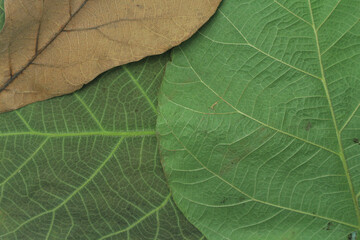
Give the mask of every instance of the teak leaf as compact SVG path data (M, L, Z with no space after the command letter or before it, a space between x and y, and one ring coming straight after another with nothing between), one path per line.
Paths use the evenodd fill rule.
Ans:
M214 18L193 38L174 50L173 61L167 68L159 100L161 117L158 122L165 170L175 201L188 219L203 232L208 239L223 239L250 240L254 239L281 240L309 240L313 239L342 240L354 239L360 228L360 212L359 207L360 183L360 4L358 0L281 0L276 1L260 0L225 0Z
M169 58L166 54L116 68L102 75L98 79L76 93L33 104L12 112L0 114L0 239L131 239L181 239L198 240L202 234L188 222L174 204L167 186L159 159L157 138L155 134L156 114L154 107L157 102L157 92L162 79L164 67Z
M126 0L122 1L114 0L105 1L91 0L74 0L70 1L48 0L7 0L5 4L6 15L4 28L0 35L0 112L9 111L34 102L73 92L96 77L100 73L113 67L138 60L150 55L160 54L187 39L199 29L213 14L221 0L190 0L174 1L152 0Z

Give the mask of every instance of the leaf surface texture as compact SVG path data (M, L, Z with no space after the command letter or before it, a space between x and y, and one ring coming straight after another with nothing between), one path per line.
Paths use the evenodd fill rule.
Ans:
M108 1L84 0L61 1L57 0L11 0L5 2L6 19L4 28L0 35L0 112L9 111L34 102L69 93L78 89L104 71L116 66L139 60L150 55L160 54L187 39L203 25L215 11L221 0L175 1L149 0L127 0L123 1L113 0Z
M241 0L237 1L225 0L214 18L192 39L174 50L172 64L168 65L159 100L161 116L158 121L165 170L175 201L188 219L203 232L208 239L305 239L348 239L349 233L359 230L360 213L358 199L360 195L360 112L359 108L360 98L360 3L354 0L258 1Z
M0 115L0 239L142 239L200 239L201 235L184 217L178 210L171 198L159 159L157 139L155 134L157 93L163 74L165 64L168 60L168 55L163 55L114 69L104 74L85 88L73 94L33 104L18 110Z

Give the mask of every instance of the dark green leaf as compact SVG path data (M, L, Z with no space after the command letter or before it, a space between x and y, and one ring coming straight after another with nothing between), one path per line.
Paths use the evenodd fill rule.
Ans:
M156 119L157 91L163 75L164 66L169 56L164 55L115 69L104 74L97 80L74 94L31 105L16 111L0 115L0 239L142 239L198 239L202 236L179 212L171 199L164 177L159 159L155 129Z

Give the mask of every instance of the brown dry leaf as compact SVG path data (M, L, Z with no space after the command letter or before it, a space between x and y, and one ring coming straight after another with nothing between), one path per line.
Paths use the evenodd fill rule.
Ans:
M10 111L31 103L72 92L80 88L101 73L113 67L142 59L150 55L160 54L186 40L198 30L215 12L221 0L94 0L5 0L5 6L6 16L4 29L0 34L0 112Z

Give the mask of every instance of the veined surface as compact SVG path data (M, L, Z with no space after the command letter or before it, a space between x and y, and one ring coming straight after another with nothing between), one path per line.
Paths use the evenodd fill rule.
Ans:
M360 112L359 108L360 98L360 2L355 0L285 0L271 1L225 0L214 18L192 39L174 51L172 64L168 66L161 92L159 103L161 116L158 121L165 171L176 202L187 217L210 239L237 239L241 240L260 239L310 239L347 240L350 233L360 229L360 214L358 200L360 193Z
M104 74L97 80L76 93L47 101L33 104L11 113L0 114L0 240L17 239L150 239L200 239L201 235L184 217L177 209L170 196L159 159L157 139L155 134L157 93L163 75L164 65L168 60L168 55L151 58L112 70Z

